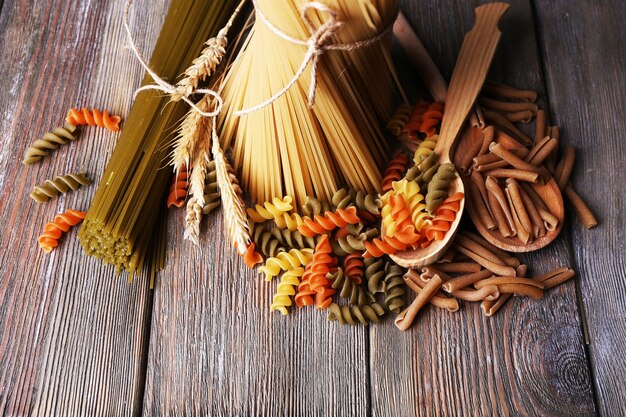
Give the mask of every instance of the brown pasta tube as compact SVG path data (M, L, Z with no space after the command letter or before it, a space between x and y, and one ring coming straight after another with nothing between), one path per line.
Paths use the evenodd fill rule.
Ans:
M497 155L493 153L489 153L481 155L475 157L473 161L474 166L479 166L502 161L502 158Z
M494 141L495 135L495 128L492 126L488 126L483 129L483 138L482 136L483 141L480 149L478 153L479 156L484 154L487 153L490 144Z
M522 224L515 206L512 201L510 194L510 190L505 188L505 193L513 219L515 227L517 237L523 244L527 244L531 242L533 236L530 235L531 231L526 229Z
M489 122L499 128L508 132L514 136L518 140L527 146L531 146L531 141L529 137L522 132L511 122L508 119L497 112L487 110L483 110L483 114L487 122Z
M444 272L437 268L431 265L432 266L423 267L419 276L420 280L424 283L426 283L436 275L438 275L442 280L447 281L453 278Z
M487 94L493 96L509 99L527 100L528 101L535 102L537 98L537 93L533 91L529 90L521 90L504 84L491 81L486 81L482 89L482 92Z
M478 155L483 143L483 134L482 129L475 127L470 127L471 131L470 138L464 137L464 142L469 142L469 146L465 149L461 155L457 157L458 159L454 161L459 171L465 175L468 175L471 167L473 158ZM459 154L458 151L455 156Z
M481 270L481 266L474 262L452 262L450 263L437 264L437 268L441 271L447 273L459 273L464 274L477 272ZM458 251L458 247L454 249Z
M494 194L490 192L488 195L489 207L497 224L500 234L504 237L509 237L513 236L513 232L509 224L503 209Z
M436 307L448 310L450 312L454 312L459 310L459 304L457 300L453 298L442 296L436 294L430 299L430 303ZM407 286L417 295L422 291L422 287L416 282L412 279L406 276L405 275L404 279Z
M543 237L546 233L546 229L542 218L535 204L522 187L519 187L519 192L523 202L525 208L532 222L533 226L533 233L536 238Z
M551 130L551 138L555 139L557 143L555 150L551 153L550 158L545 162L548 163L549 161L549 164L553 169L556 165L558 157L558 149L560 141L560 130L558 126L553 126ZM554 172L554 168L553 170L550 172Z
M509 166L509 163L503 160L499 160L499 161L482 165L475 165L473 169L478 172L486 172L491 171Z
M497 129L496 132L495 142L500 144L506 149L513 152L518 156L522 158L526 157L529 151L527 147L502 130Z
M502 284L497 286L501 294L505 294L509 293L519 295L524 295L537 300L543 298L543 291L536 287L528 285L518 284Z
M475 302L476 301L488 300L492 301L497 299L500 294L497 286L486 286L478 290L456 290L452 292L453 296L465 301Z
M557 182L560 189L563 191L569 181L569 178L572 172L575 160L575 147L569 145L565 147L562 158L555 170L555 178Z
M545 135L546 131L546 115L544 109L539 109L537 112L535 121L536 125L535 130L535 139L534 143L538 143Z
M490 317L494 315L507 301L511 298L512 294L500 294L500 296L497 300L493 301L485 300L481 303L481 308L485 316Z
M540 289L544 289L544 285L540 282L534 279L527 278L514 276L493 276L474 283L474 286L477 290L486 286L497 285L497 286L505 284L517 284L524 285L533 286Z
M537 104L530 102L519 102L503 101L481 96L478 101L481 106L490 110L507 113L512 113L516 112L527 111L533 114L537 112L538 108Z
M469 198L470 202L480 218L483 225L489 230L493 230L497 228L497 226L490 213L480 193L480 192L471 181L469 184Z
M501 259L503 259L506 264L515 268L520 265L520 261L515 257L510 255L505 251L498 248L483 238L483 237L467 231L460 232L460 234L474 241L486 249L495 254Z
M494 253L490 251L486 248L475 241L463 235L459 234L455 239L455 243L464 247L473 252L494 263L504 266L506 266L506 264L503 259L502 259Z
M503 113L504 117L511 122L519 122L526 123L526 124L531 122L533 118L533 112L527 110L525 111L511 112Z
M535 280L544 284L544 289L546 290L554 287L574 277L575 276L575 272L572 268L562 267L546 273L541 275L534 278Z
M491 271L496 274L508 276L515 275L516 273L515 269L509 266L499 264L489 260L470 250L462 246L455 242L455 246L458 251L465 254L481 265L485 268Z
M535 166L525 161L506 149L500 144L496 143L491 143L489 150L493 153L497 155L509 164L515 168L528 171L535 172L541 175L544 181L548 180L550 175L544 168Z
M508 203L504 194L497 181L493 177L487 176L485 183L485 185L489 193L495 197L505 217L508 224L509 228L513 233L516 230L512 215L509 208ZM515 233L511 234L515 236ZM493 212L493 205L492 210Z
M394 322L395 324L400 330L405 331L410 327L421 308L423 308L434 295L441 286L443 282L439 276L434 276L424 287L419 293L410 305L397 316Z
M440 263L452 262L457 254L457 251L452 248L449 248L439 260Z
M571 203L577 215L583 224L585 228L589 229L596 226L598 222L591 210L584 201L575 191L572 187L570 183L564 188L564 193Z
M526 277L528 269L528 265L524 264L520 264L516 269L516 275L519 277Z
M544 223L546 230L550 231L554 231L557 227L559 222L558 218L548 211L547 207L543 201L532 188L530 185L522 183L519 184L532 200L540 215Z
M531 150L525 160L531 164L538 166L542 164L546 158L548 158L551 154L558 146L558 141L547 136L537 143Z
M540 176L537 172L528 171L517 169L504 169L500 168L487 171L486 174L494 178L513 178L522 181L536 184L539 183Z
M506 180L507 190L510 200L512 207L515 211L520 222L523 228L529 233L533 233L533 224L524 205L523 200L521 196L519 184L514 179L510 178Z
M469 274L460 275L444 283L442 287L445 292L451 293L454 291L462 289L471 285L481 280L491 277L494 274L490 271L485 269L475 273Z

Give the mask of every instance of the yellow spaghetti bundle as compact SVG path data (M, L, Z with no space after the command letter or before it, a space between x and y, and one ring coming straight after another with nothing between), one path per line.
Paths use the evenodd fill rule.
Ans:
M286 195L292 196L298 205L303 205L306 195L314 195L326 201L344 184L368 192L378 191L381 181L380 169L385 159L385 145L380 127L391 117L393 91L397 83L390 56L391 27L398 11L398 0L327 0L324 5L306 0L284 0L278 8L273 0L255 0L256 22L240 53L232 65L221 86L225 105L220 120L222 146L226 150L231 148L235 169L241 169L242 184L256 202L267 201ZM315 105L309 107L311 82L315 91ZM293 80L298 77L293 85L277 97Z

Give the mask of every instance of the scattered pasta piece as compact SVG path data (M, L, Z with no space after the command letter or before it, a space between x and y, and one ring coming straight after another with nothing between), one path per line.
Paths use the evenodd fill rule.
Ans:
M53 222L47 223L44 228L44 232L37 239L40 246L46 253L48 253L58 246L58 242L64 232L67 232L71 227L76 225L82 221L86 216L86 212L78 211L69 209L64 213L56 215Z
M170 208L173 206L180 208L184 205L187 195L189 183L188 180L189 174L186 165L183 165L180 171L172 177L172 181L171 183L167 200L167 207Z
M85 173L71 173L62 176L58 176L55 178L46 180L44 184L36 186L33 190L30 195L33 200L38 203L42 203L54 198L61 194L76 190L82 186L91 184L91 180L87 177Z
M254 266L258 264L263 262L263 258L262 255L255 251L255 243L250 243L247 247L245 254L243 256L245 264L250 268L254 268Z
M44 157L48 155L51 151L59 148L59 147L77 139L76 133L76 125L67 122L63 127L56 128L47 133L41 138L36 140L25 152L23 162L24 165L30 165L40 161Z
M119 124L121 121L121 117L117 116L112 116L106 111L102 112L97 109L88 110L86 107L79 110L75 108L69 110L66 121L74 125L86 125L104 127L112 131L116 132L120 130Z

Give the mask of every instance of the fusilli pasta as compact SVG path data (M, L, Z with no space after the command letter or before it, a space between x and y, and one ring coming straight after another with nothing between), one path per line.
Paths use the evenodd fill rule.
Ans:
M250 222L251 237L257 248L267 257L275 257L280 252L284 252L285 250L280 241L273 236L271 232L267 231L262 224Z
M259 267L259 271L265 274L266 280L270 281L282 271L285 271L291 268L296 268L304 265L306 266L313 258L313 249L301 249L303 250L293 249L288 252L283 252L277 253L275 257L268 258L263 266Z
M375 300L373 295L367 292L356 283L349 279L342 269L339 267L335 273L329 273L327 277L332 283L332 288L339 292L339 296L348 299L349 304L361 306L374 302Z
M386 305L389 310L397 314L403 309L406 304L405 295L406 297L405 284L403 278L405 271L399 266L388 261L385 267L384 290L384 300Z
M379 293L383 293L385 290L385 264L383 260L379 258L366 258L364 261L364 265L365 269L364 273L367 283L368 291L373 294Z
M104 127L115 132L120 130L119 124L122 118L118 116L111 116L107 111L101 112L97 109L92 109L90 112L87 108L77 109L73 108L69 110L66 121L74 125L86 125Z
M207 172L205 180L204 193L204 199L205 203L202 209L202 214L206 215L210 213L215 209L220 206L221 203L215 168L215 163L212 159L209 163L207 167Z
M382 190L386 192L392 189L392 183L401 179L404 175L406 171L409 160L406 154L402 152L398 152L391 160L388 165L384 173L382 183Z
M288 315L288 309L286 309L292 305L292 298L296 293L296 289L300 283L300 278L303 274L305 270L301 267L290 269L283 274L279 283L270 308L270 311L278 310L284 315Z
M71 173L62 176L58 176L55 178L46 180L44 184L36 186L30 194L31 198L38 203L42 203L54 198L60 194L76 190L83 185L87 185L91 184L91 180L87 177L85 173Z
M454 163L446 163L441 165L432 179L428 184L428 191L426 195L426 210L432 215L439 206L448 196L448 190L451 183L456 176Z
M47 223L44 228L44 232L37 239L40 247L47 253L48 253L58 246L58 242L64 232L67 232L71 227L76 225L82 221L86 216L86 212L69 209L64 213L56 215L53 222Z
M182 207L185 203L187 195L189 183L188 182L189 173L187 169L186 165L183 165L179 171L172 177L172 181L169 190L167 201L167 207L169 208L173 206L178 207Z
M371 305L359 306L340 306L334 303L328 307L328 320L333 321L338 321L342 324L346 324L355 325L359 324L368 325L370 322L375 323L380 323L380 317L384 315L384 310L378 303L372 303Z
M298 226L298 230L303 236L311 237L333 230L338 227L342 228L349 224L355 224L360 222L356 207L352 206L345 209L338 209L333 212L328 210L323 216L319 215L315 216L313 220L307 217L302 219L303 224Z
M56 128L46 134L41 138L36 140L25 152L23 162L24 165L30 165L39 161L46 156L52 151L69 142L78 139L75 134L76 126L67 122L63 127Z
M386 127L389 132L393 135L397 137L401 135L403 129L408 122L412 113L412 109L407 103L403 103L399 105L394 114L387 124Z

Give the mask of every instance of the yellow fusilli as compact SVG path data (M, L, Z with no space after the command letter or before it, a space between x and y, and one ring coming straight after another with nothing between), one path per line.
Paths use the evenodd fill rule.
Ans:
M270 308L270 311L278 310L284 315L288 314L287 306L288 307L292 305L292 297L296 294L296 290L300 282L300 278L304 272L304 268L300 267L290 269L283 274L279 283Z
M259 268L260 272L264 273L267 281L270 281L282 271L288 270L292 268L296 268L307 265L313 259L313 249L293 249L288 252L280 252L274 257L268 258L265 264Z
M404 180L398 181L393 183L393 188L396 193L403 196L406 203L406 207L410 210L412 221L417 231L419 231L430 223L430 216L426 210L426 205L424 201L424 196L420 192L420 188L417 182Z

